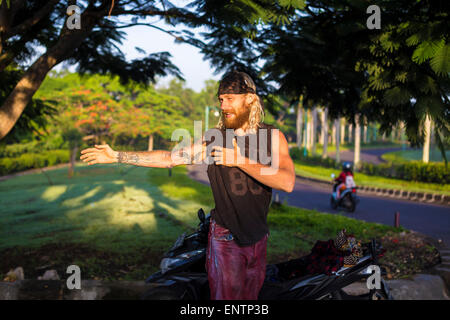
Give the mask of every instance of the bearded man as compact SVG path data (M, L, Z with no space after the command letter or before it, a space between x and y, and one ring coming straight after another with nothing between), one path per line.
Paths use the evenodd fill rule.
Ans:
M196 143L175 153L168 151L160 150L141 152L116 152L107 145L100 145L83 150L80 159L89 164L104 163L124 163L149 167L171 168L177 165L199 163L211 159L207 171L215 202L215 208L211 210L211 220L208 240L206 266L212 300L256 300L265 279L267 243L269 232L267 217L272 196L272 188L292 193L295 182L294 164L290 157L286 138L279 130L263 122L264 111L254 83L250 76L243 72L233 71L226 74L219 83L218 97L222 113L218 125L207 132L200 142L201 147ZM213 136L214 140L206 140L207 136Z

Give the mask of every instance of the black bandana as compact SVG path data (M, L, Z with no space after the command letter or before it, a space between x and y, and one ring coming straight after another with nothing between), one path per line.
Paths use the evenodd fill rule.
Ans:
M235 71L231 71L225 75L220 82L218 92L218 96L225 94L242 94L251 93L256 94L256 87L253 81L249 75L243 72Z

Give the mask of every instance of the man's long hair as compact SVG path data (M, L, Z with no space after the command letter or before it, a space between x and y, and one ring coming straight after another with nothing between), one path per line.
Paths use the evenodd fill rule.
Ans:
M248 130L257 132L257 129L264 120L264 111L261 100L258 95L251 93L247 93L247 95L253 96L252 100L246 107L250 109L249 118L248 120L249 124ZM226 128L224 122L224 117L223 113L220 113L220 117L218 122L216 128L223 130L227 129Z

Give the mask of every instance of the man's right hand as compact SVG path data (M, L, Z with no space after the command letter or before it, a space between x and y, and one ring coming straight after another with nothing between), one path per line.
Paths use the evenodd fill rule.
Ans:
M108 144L103 145L95 145L94 148L88 148L81 151L81 155L80 159L84 162L88 163L88 165L105 163L114 163L118 162L118 152L113 150Z

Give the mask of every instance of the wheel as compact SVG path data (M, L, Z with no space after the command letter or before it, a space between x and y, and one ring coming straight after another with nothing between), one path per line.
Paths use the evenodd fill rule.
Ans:
M356 205L354 201L352 200L349 201L348 210L350 212L354 212L356 208Z
M352 196L347 196L345 200L344 198L345 203L345 207L348 212L354 212L356 208L356 204L354 200L350 197Z
M192 300L193 298L189 290L186 286L184 289L175 287L163 287L155 287L148 290L142 295L141 300Z
M331 208L335 210L335 208L336 210L338 205L337 202L333 197L334 196L331 196L330 201Z

